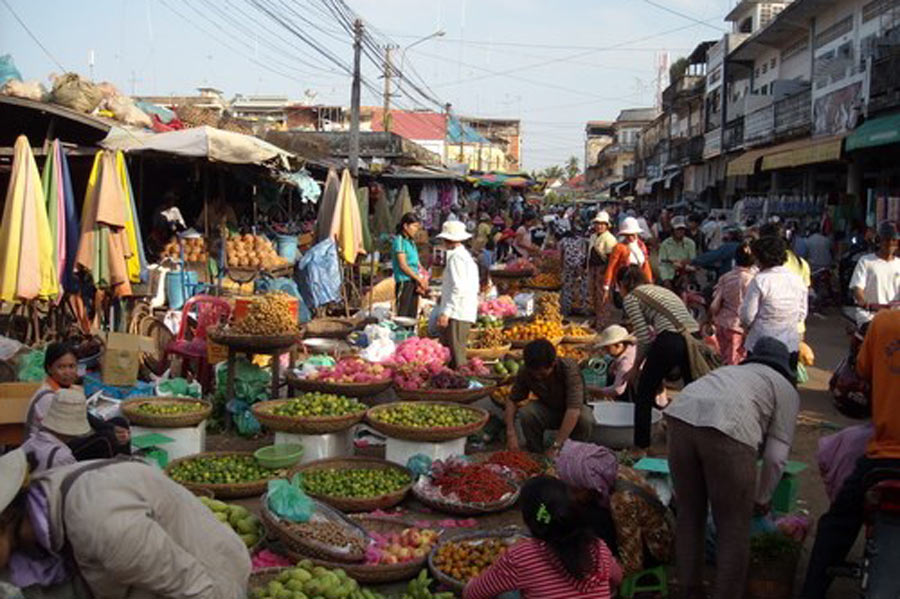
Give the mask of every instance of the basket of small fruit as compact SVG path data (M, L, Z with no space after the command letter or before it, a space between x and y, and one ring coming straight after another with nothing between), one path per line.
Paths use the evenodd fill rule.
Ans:
M495 464L473 462L464 457L452 457L445 460L436 460L432 465L430 474L419 478L413 488L413 494L419 502L434 510L455 515L480 515L502 511L512 507L518 499L520 489L514 478L515 473Z
M292 347L301 339L302 334L297 322L297 300L280 291L252 297L246 309L246 313L234 323L213 328L208 331L208 337L212 341L237 351L262 352Z
M393 507L402 501L412 485L412 475L408 469L383 459L364 457L346 457L318 460L302 465L297 470L303 474L303 488L308 495L344 512L360 512Z
M505 337L510 343L512 348L522 349L532 341L540 339L546 339L555 345L558 345L564 337L563 328L561 323L538 319L530 323L521 325L515 325L505 330Z
M501 357L507 353L511 347L510 343L504 339L503 324L502 319L485 316L479 316L479 329L473 331L469 339L466 352L467 358L494 359Z
M327 560L341 564L360 563L364 561L366 549L370 544L371 540L366 531L339 511L322 502L314 500L309 520L302 522L296 522L280 516L270 507L268 494L262 497L260 513L262 522L269 534L288 550L292 559L303 558L313 558Z
M212 511L214 516L221 522L232 529L235 533L239 535L251 554L258 550L265 539L265 530L260 520L245 507L227 503L200 495L199 501Z
M301 434L325 434L345 430L361 421L364 417L367 407L356 399L343 396L318 392L310 392L296 398L258 402L251 407L253 414L262 425L273 431Z
M295 566L286 568L266 568L253 572L250 577L248 598L253 599L276 599L314 597L327 597L331 599L384 599L383 595L370 589L361 587L343 568L337 567L331 569L315 565L311 559L304 559Z
M490 277L500 279L526 279L534 276L536 271L534 265L528 260L524 258L520 258L504 265L496 265L490 269Z
M582 344L594 342L597 337L597 332L588 327L574 324L570 324L564 327L564 336L561 343L572 344Z
M291 469L269 469L260 465L250 452L206 452L188 456L174 460L164 468L168 476L191 491L204 490L212 492L215 497L228 499L258 496L265 492L268 481L275 478L286 477L291 473Z
M391 377L392 373L391 369L383 365L369 362L357 357L348 357L340 359L335 366L321 368L304 379L292 374L287 375L289 386L293 389L305 392L316 392L341 395L358 398L363 398L373 396L390 388L392 384Z
M213 409L209 402L189 397L139 397L125 400L121 404L121 411L131 424L147 427L166 428L193 427L209 417Z
M470 403L488 396L493 390L495 386L494 381L482 380L444 368L433 374L416 372L412 373L406 372L412 368L406 365L395 371L395 392L399 399L406 401L415 401L419 400L461 403ZM467 367L463 367L459 371L468 373ZM485 368L481 374L488 373ZM480 362L478 368L484 368Z
M525 287L538 290L557 291L561 289L562 283L558 272L543 272L525 281Z
M512 527L493 531L464 533L442 541L433 549L428 558L429 568L437 581L461 594L469 581L481 574L497 561L509 547L528 536L525 531L517 527Z
M370 584L382 584L412 579L426 566L428 554L437 543L440 536L438 531L431 529L420 529L410 525L403 520L393 517L357 516L349 518L367 531L370 541L363 562L346 564L307 555L302 551L293 551L289 548L286 555L291 559L300 560L310 558L314 564L328 568L342 567L349 576L361 583Z
M397 402L380 405L369 409L366 415L366 422L376 430L389 437L413 441L440 442L466 437L481 430L489 420L489 414L486 410L472 406L441 402L424 401L422 402Z
M469 459L474 463L497 466L506 470L519 483L534 477L545 474L552 469L552 461L544 455L520 451L501 450L492 452L474 454Z

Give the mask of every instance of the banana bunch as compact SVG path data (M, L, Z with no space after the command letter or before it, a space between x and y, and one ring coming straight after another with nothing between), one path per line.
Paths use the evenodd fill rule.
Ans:
M428 589L433 581L428 575L428 571L424 568L415 579L409 581L407 591L401 595L401 599L454 599L454 593L448 592L433 593Z

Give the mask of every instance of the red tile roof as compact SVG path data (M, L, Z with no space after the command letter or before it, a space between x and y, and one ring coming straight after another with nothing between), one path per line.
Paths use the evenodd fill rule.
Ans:
M430 112L414 112L391 110L392 122L390 131L411 140L442 140L446 138L447 124L446 114ZM384 131L383 120L383 111L376 108L373 112L371 127L373 131Z

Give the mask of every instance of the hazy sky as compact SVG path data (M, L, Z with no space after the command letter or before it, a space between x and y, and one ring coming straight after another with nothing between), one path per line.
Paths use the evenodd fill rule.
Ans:
M586 120L613 119L621 108L653 105L656 97L658 56L666 50L674 61L702 41L718 39L727 27L721 20L736 0L345 0L371 27L373 44L396 43L395 61L426 95L442 103L450 102L458 114L522 118L524 166L529 169L561 163L571 154L583 158L583 133ZM125 92L141 94L191 94L197 86L208 85L222 89L229 98L236 94L278 94L301 100L313 93L317 102L349 105L352 56L350 37L325 0L0 0L0 54L11 53L24 78L42 80L63 68L89 75L92 52L94 79L111 81ZM383 82L374 60L365 58L362 71L371 88L363 88L363 103L380 105ZM394 105L437 109L406 85ZM405 47L439 29L445 36L424 42L404 53ZM6 5L15 11L46 52L28 34ZM338 64L320 55L313 44L332 56Z

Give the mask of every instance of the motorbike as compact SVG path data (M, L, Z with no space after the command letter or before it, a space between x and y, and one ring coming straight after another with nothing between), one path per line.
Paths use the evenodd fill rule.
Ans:
M706 322L708 307L710 302L712 287L704 291L698 281L698 267L688 266L677 266L675 270L675 276L672 281L672 290L680 297L691 314L698 323Z

